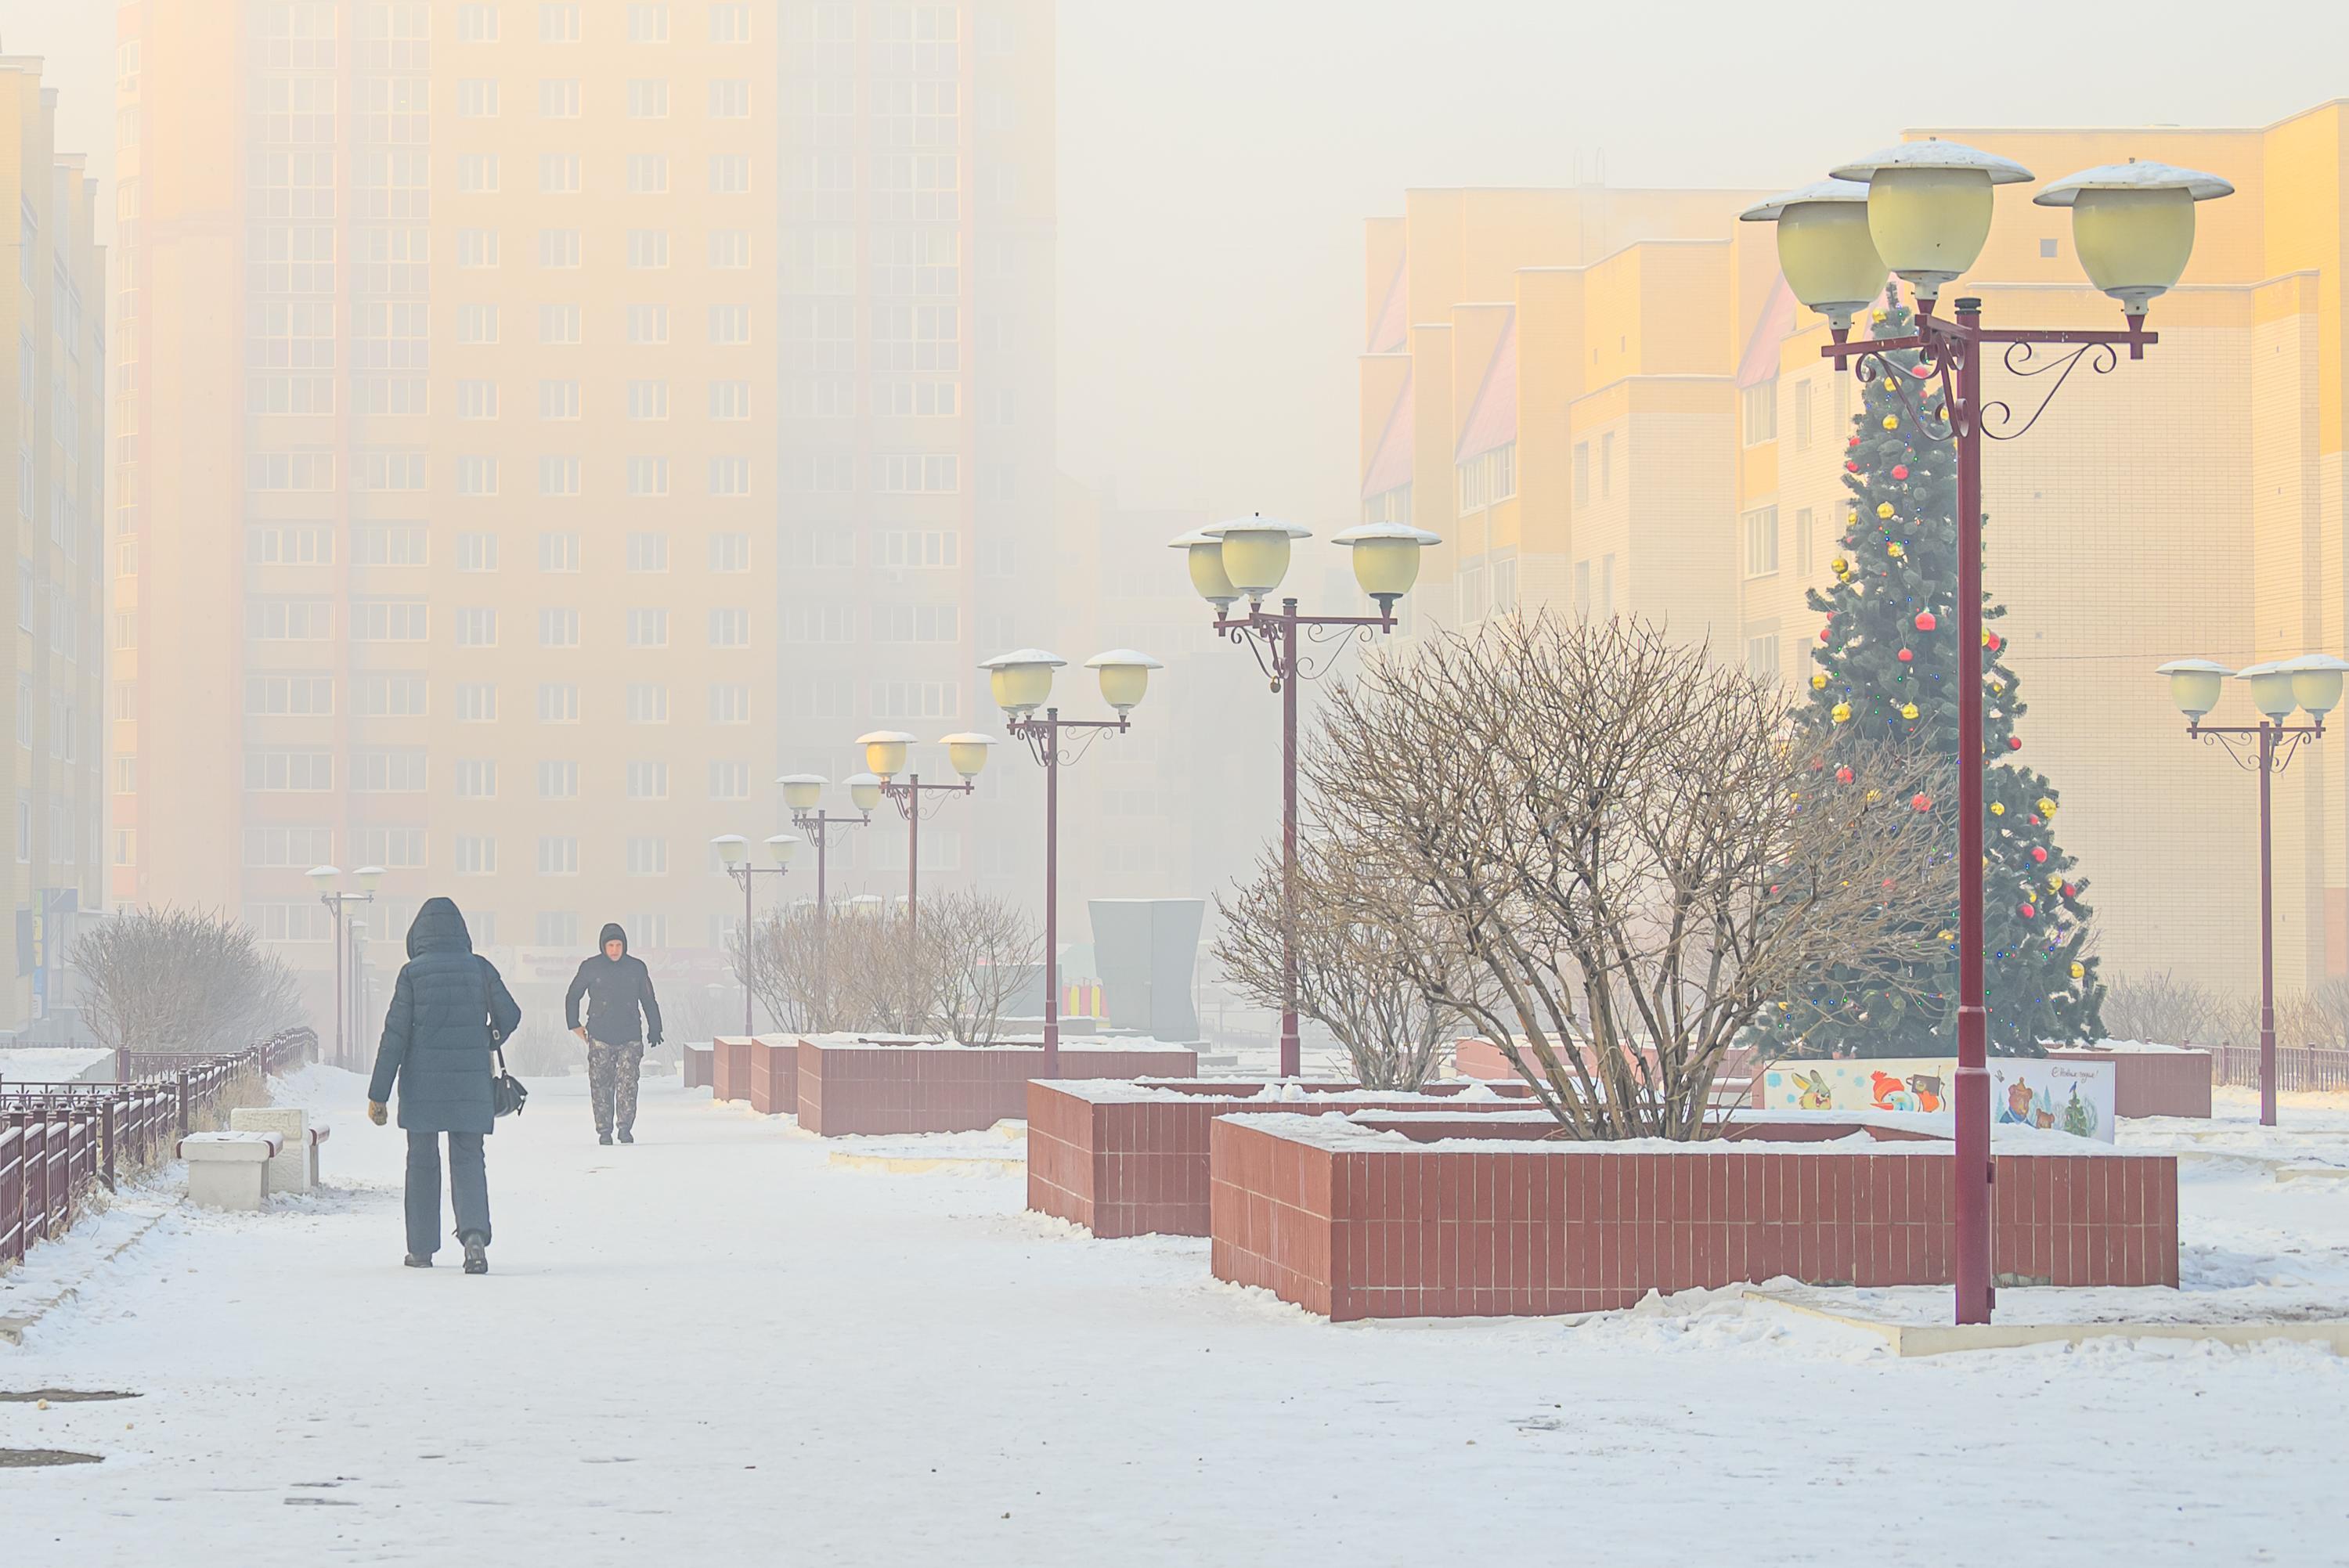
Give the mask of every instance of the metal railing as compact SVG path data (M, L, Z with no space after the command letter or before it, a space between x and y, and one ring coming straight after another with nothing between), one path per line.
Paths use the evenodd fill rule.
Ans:
M2349 1048L2279 1046L2275 1051L2278 1088L2289 1091L2336 1092L2349 1089ZM2210 1052L2214 1083L2223 1087L2257 1087L2260 1081L2258 1047L2227 1045L2195 1047Z
M86 1207L86 1197L93 1183L113 1190L125 1178L163 1164L174 1157L181 1135L223 1127L233 1106L256 1101L265 1093L265 1079L316 1057L316 1036L307 1027L282 1032L234 1054L116 1052L117 1079L99 1082L0 1082L0 1266L21 1260L32 1243L61 1236Z

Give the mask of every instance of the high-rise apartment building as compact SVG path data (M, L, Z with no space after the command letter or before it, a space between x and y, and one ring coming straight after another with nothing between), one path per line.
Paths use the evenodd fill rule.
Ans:
M970 721L977 647L1024 568L1022 494L1035 493L1048 540L1051 419L1051 7L1042 0L878 1L139 0L122 6L122 184L120 527L142 552L116 588L134 659L117 692L118 820L139 836L114 874L117 901L234 906L303 965L325 969L326 922L302 873L320 862L387 868L370 934L390 963L412 907L433 892L457 895L481 944L559 963L616 917L644 949L717 949L740 904L708 851L712 835L781 828L772 780L783 762L846 770L852 738L876 724L943 733Z
M101 731L106 541L104 524L105 259L94 238L96 188L80 158L55 148L56 92L43 88L41 60L0 56L0 203L15 216L14 275L0 291L0 331L14 349L15 375L0 384L0 405L14 439L14 506L4 509L16 562L16 627L7 643L13 676L0 690L13 735L13 855L5 858L10 903L16 913L15 964L0 968L0 1029L40 1037L46 1027L69 1029L52 1004L69 1003L59 979L78 913L98 907L102 830Z
M2160 346L2102 376L2081 369L2026 438L1997 444L1985 459L1986 578L2026 707L2018 760L2044 770L2063 792L2062 836L2087 872L2106 976L2170 971L2240 995L2257 989L2256 798L2250 780L2186 737L2153 665L2192 654L2239 665L2305 652L2345 653L2344 452L2349 449L2342 222L2349 205L2349 105L2331 103L2257 129L1925 130L2014 158L2045 179L2136 156L2217 170L2239 193L2199 209L2199 239L2182 285L2154 306ZM1404 217L1371 222L1361 449L1364 513L1410 517L1454 542L1432 556L1413 614L1465 627L1512 603L1579 614L1640 614L1761 676L1804 681L1821 621L1804 595L1828 582L1846 512L1840 465L1855 398L1849 380L1818 357L1826 328L1785 293L1768 226L1734 222L1746 192L1412 192ZM2349 975L2349 805L2332 740L2302 755L2276 784L2276 913L2280 985L2292 992ZM1993 323L2110 325L2118 313L2080 273L2065 211L2033 206L2023 185L2002 189L1989 247L1962 284ZM1990 366L1990 390L2027 416L2052 377L2030 384ZM1594 212L1613 218L1603 243L1588 242Z

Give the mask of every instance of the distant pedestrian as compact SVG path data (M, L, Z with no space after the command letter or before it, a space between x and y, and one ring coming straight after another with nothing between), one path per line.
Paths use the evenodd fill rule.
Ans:
M600 1144L612 1144L616 1130L619 1143L632 1145L641 1065L645 1049L662 1044L662 1019L647 968L642 961L627 954L625 930L616 923L602 927L599 954L583 961L565 995L566 1025L587 1045L591 1102Z
M452 900L435 896L420 906L406 937L409 959L396 981L368 1091L370 1120L384 1126L395 1079L399 1092L398 1122L409 1137L405 1197L408 1267L430 1267L440 1241L441 1134L447 1134L450 1187L466 1274L485 1274L491 1231L482 1140L494 1125L492 1054L519 1026L522 1013L492 964L473 954L464 919Z

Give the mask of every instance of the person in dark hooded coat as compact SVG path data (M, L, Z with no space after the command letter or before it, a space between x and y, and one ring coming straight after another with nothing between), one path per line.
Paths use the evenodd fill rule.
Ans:
M662 1020L647 965L627 953L626 933L618 923L606 923L599 937L600 953L583 961L565 995L566 1025L587 1045L591 1102L600 1143L611 1144L616 1128L620 1143L632 1144L641 1063L646 1047L662 1044Z
M467 1274L484 1273L491 1232L482 1140L494 1130L493 1052L518 1026L523 1016L494 965L473 953L465 922L454 902L435 896L421 905L406 937L409 960L398 975L368 1090L370 1119L382 1126L396 1079L398 1092L398 1123L407 1133L406 1222L409 1267L429 1267L440 1243L440 1136L446 1133L452 1204Z

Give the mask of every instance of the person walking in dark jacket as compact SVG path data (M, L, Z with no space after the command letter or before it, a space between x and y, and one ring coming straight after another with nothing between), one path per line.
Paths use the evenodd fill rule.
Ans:
M492 1054L518 1027L522 1014L494 965L473 953L464 918L452 900L434 896L420 907L406 937L409 959L397 978L368 1091L368 1117L382 1126L396 1078L398 1090L398 1123L409 1138L405 1194L408 1267L429 1267L440 1243L440 1135L447 1134L449 1171L458 1238L464 1249L466 1274L486 1274L491 1229L482 1139L493 1130L495 1109Z
M613 1143L616 1126L619 1143L632 1145L641 1061L647 1047L657 1047L662 1042L662 1020L647 968L641 960L627 954L625 930L616 923L602 927L599 954L583 961L565 995L566 1025L587 1044L591 1102L601 1145Z

